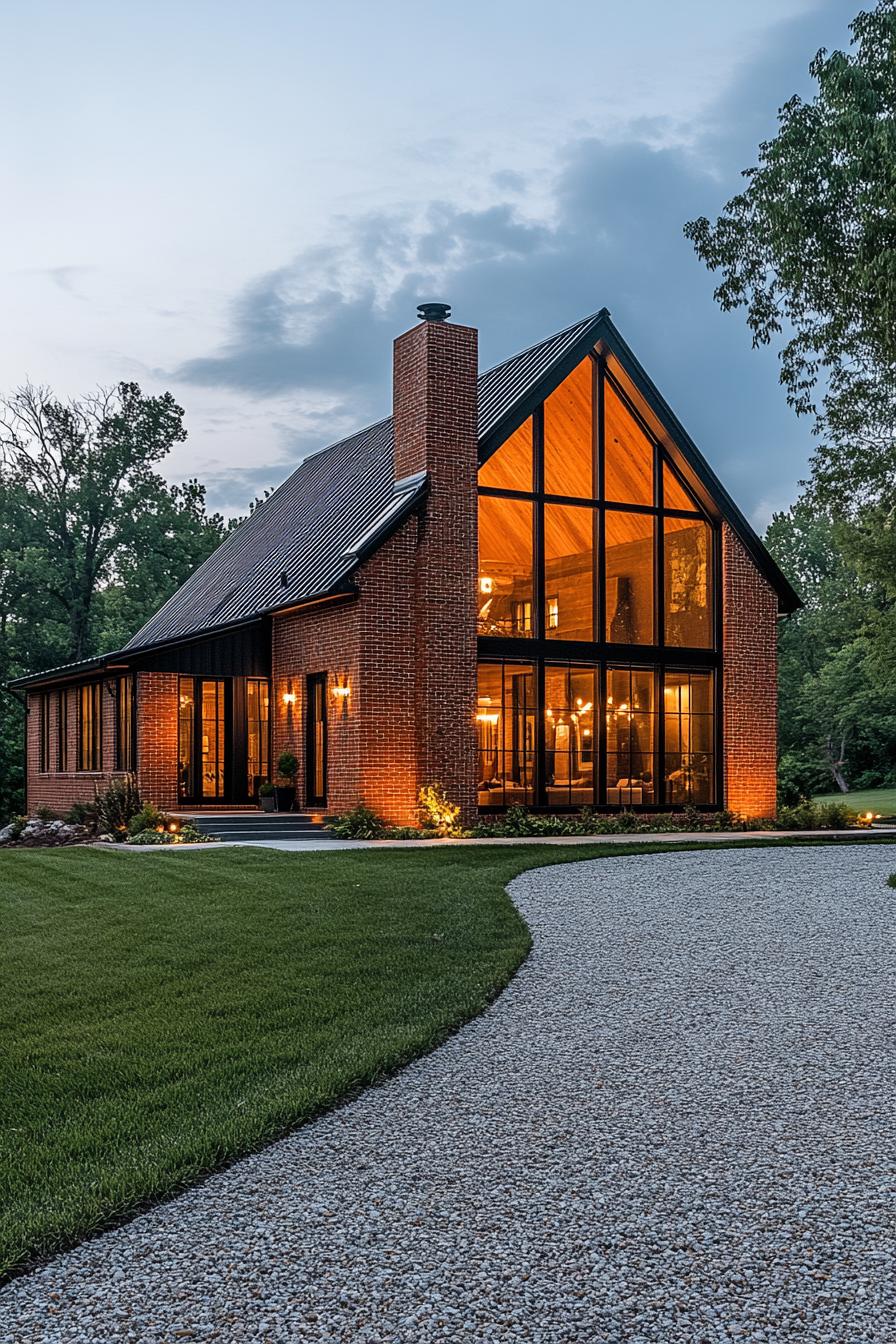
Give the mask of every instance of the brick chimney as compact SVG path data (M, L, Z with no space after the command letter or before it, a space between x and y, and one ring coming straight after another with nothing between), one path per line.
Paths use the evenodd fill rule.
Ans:
M477 409L478 350L476 329L448 323L449 306L428 302L418 307L422 321L395 341L393 375L394 460L396 481L426 470L429 487L418 535L413 597L416 619L416 726L418 753L418 786L440 781L451 799L462 805L464 821L472 820L476 806L476 754L475 733L476 687L477 474L478 466Z

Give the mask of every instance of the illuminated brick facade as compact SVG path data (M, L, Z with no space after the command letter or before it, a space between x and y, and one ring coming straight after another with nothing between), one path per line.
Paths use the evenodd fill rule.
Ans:
M518 668L528 661L538 700L514 721L514 752L530 752L540 782L525 803L552 807L560 774L556 734L550 745L532 726L546 708L545 679L584 663L592 689L578 696L581 714L593 714L580 741L589 743L575 754L569 749L569 808L585 776L597 806L680 806L682 801L771 816L776 803L776 621L797 599L737 510L714 499L712 476L676 422L669 432L662 421L668 410L614 354L612 326L603 312L518 357L505 379L477 375L477 331L441 320L424 320L395 341L393 419L362 433L379 434L378 502L364 517L364 528L347 516L335 558L348 557L327 590L310 587L299 601L255 608L234 624L254 631L253 663L238 640L225 656L226 640L197 616L197 635L109 655L81 675L100 680L102 705L102 769L77 771L78 687L70 673L67 685L28 686L28 805L62 810L90 799L113 775L117 756L113 694L121 669L135 678L136 773L142 794L162 807L254 802L260 777L276 778L278 756L292 751L298 760L298 805L333 814L363 801L393 825L416 821L418 789L439 781L470 823L492 787L478 735L507 705L477 698L477 657L483 666ZM588 360L628 396L632 444L652 442L648 479L656 480L641 500L634 494L552 503L539 485L544 422L538 405ZM588 624L610 597L563 579L562 618L585 629L559 645L551 636L549 611L538 615L558 589L543 579L541 595L531 576L548 546L538 524L541 508L572 520L602 517L593 529L593 555L602 555L614 528L627 528L616 557L648 547L642 575L631 561L627 588L614 578L618 620L628 604L667 601L665 633L623 635ZM501 446L532 416L528 463L522 479L485 482L484 494L533 507L530 601L507 604L520 639L483 638L480 605L494 580L479 575L478 480L483 441ZM246 527L255 527L262 541L246 573L232 565L222 581L223 601L245 580L264 586L267 566L286 587L302 563L300 550L287 553L291 516L264 505ZM639 668L654 681L646 713L655 736L618 765L635 716L617 696L610 732L608 677ZM680 588L682 529L698 524L710 540L703 549L702 583L706 594L702 627L689 616ZM676 732L685 698L709 687L702 731L710 733L701 787L696 797L692 782L696 749ZM250 765L247 681L262 683L269 712L269 753L260 772ZM223 733L201 717L201 687L214 680L228 721ZM309 774L309 743L325 741L325 798L320 802ZM320 730L310 721L309 678L324 681L325 722ZM189 797L184 782L184 732L201 785ZM327 526L327 507L318 509L319 533L294 531L312 554ZM209 601L212 614L219 589L197 579L197 602ZM66 751L59 755L59 694L67 705ZM569 543L569 570L592 541ZM219 789L207 798L201 788L217 770ZM504 805L510 805L508 781L524 789L505 766ZM194 696L196 721L178 710ZM680 558L672 579L662 556ZM562 422L589 450L592 439ZM607 761L615 756L618 777L609 778ZM674 630L707 631L675 639Z

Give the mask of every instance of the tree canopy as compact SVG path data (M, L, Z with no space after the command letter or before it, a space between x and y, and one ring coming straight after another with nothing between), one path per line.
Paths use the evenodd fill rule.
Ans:
M0 404L0 685L12 677L119 648L222 540L229 526L220 514L206 512L205 488L196 480L170 485L157 469L175 444L186 439L182 409L169 393L146 397L136 383L121 383L116 387L63 403L44 387L25 385ZM7 697L0 725L0 816L14 810L21 797L22 718Z
M851 494L855 504L874 498L893 476L896 459L896 2L883 0L873 10L860 13L851 26L852 51L818 52L809 67L818 89L810 102L793 96L780 111L778 135L758 148L758 165L745 171L746 188L729 202L714 224L703 216L684 228L702 260L722 277L714 295L724 310L744 308L754 344L780 343L781 380L797 413L815 415L820 444L816 462L817 478Z

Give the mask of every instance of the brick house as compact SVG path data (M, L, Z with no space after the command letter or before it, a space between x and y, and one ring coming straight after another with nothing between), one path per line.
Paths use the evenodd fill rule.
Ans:
M476 330L448 322L446 305L421 305L422 321L395 341L393 416L307 458L121 650L14 682L27 696L27 803L63 809L117 772L135 769L143 796L169 809L249 804L285 749L299 757L298 804L334 814L363 799L394 824L413 821L419 785L438 779L469 817L518 803L537 809L727 807L749 815L768 815L776 803L776 618L800 605L797 596L603 310L479 375Z

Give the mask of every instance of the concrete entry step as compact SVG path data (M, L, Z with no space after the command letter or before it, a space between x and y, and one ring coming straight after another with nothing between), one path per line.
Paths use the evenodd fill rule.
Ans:
M203 833L225 841L278 840L296 840L318 838L325 834L322 817L307 813L266 813L261 811L233 813L193 813L184 811L177 814L184 820L188 820Z

